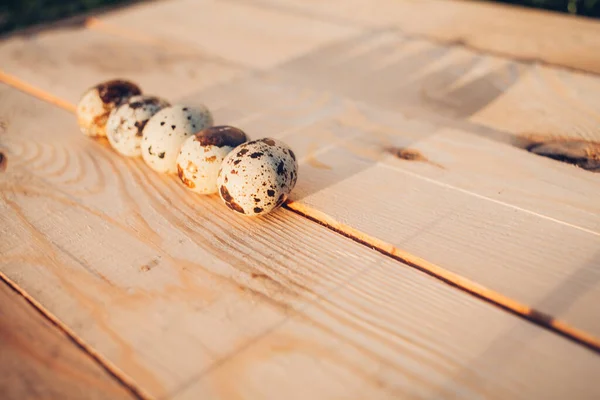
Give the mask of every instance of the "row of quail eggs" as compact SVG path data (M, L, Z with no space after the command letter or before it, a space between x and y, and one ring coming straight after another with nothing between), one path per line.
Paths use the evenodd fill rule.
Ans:
M98 84L84 93L76 109L78 124L85 135L92 137L106 137L114 150L126 157L141 157L150 168L160 173L176 173L184 185L196 193L207 194L219 193L220 197L231 210L247 216L259 216L274 210L285 202L297 181L298 165L293 151L281 141L269 138L250 140L242 130L231 126L214 126L211 112L204 106L173 105L161 98L144 94L136 84L122 80L113 80Z

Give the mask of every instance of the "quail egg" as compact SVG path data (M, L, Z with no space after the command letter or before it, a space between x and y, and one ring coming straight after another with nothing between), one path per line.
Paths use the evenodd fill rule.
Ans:
M183 183L193 191L202 194L211 194L217 192L217 178L220 167L223 160L235 147L247 141L247 136L243 131L237 128L229 126L215 126L203 130L185 139L177 159L177 169L178 175Z
M149 119L155 114L162 109L169 106L168 102L160 98L152 96L139 95L131 97L126 103L121 105L110 114L106 126L106 131L107 137L112 147L119 153L128 157L135 157L141 155L142 132Z
M211 113L205 106L194 107L182 105L175 105L163 109L150 118L143 131L143 137L141 146L143 159L151 168L158 172L173 173L177 172L177 157L180 151L181 146L187 137L213 125L213 119Z
M80 100L76 108L76 112L78 123L83 134L93 137L99 137L106 136L106 123L111 112L117 107L127 101L130 97L141 94L140 88L135 84L131 82L123 80L113 80L98 84L86 91Z
M220 196L227 206L234 211L247 216L256 216L263 215L279 207L287 198L297 182L298 165L293 151L284 143L275 139L265 138L247 142L237 147L226 156L222 164L217 181Z

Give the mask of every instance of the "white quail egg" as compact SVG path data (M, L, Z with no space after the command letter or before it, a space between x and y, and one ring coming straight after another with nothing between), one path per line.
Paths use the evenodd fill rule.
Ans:
M203 130L185 139L177 159L177 169L178 175L183 183L193 191L202 194L211 194L217 192L217 176L223 160L235 147L247 141L247 136L243 131L237 128L229 126L215 126Z
M158 172L173 173L177 172L177 164L176 162L181 146L187 137L213 125L213 119L211 113L205 106L194 107L182 105L175 105L163 109L150 118L143 131L143 138L141 147L143 160L153 169Z
M249 216L256 216L265 214L277 208L286 200L296 183L297 179L298 165L293 151L284 143L275 139L265 138L244 143L233 150L224 159L217 180L220 196L229 208L236 212Z
M132 82L121 80L113 80L98 84L86 91L80 100L76 108L77 119L81 130L85 135L93 137L99 137L106 136L105 127L110 114L115 108L128 100L132 96L141 94L140 88Z
M126 103L121 105L110 114L106 126L106 131L107 137L112 147L119 153L128 157L135 157L141 155L142 132L149 119L155 114L162 109L169 106L169 102L154 96L139 95L131 97Z

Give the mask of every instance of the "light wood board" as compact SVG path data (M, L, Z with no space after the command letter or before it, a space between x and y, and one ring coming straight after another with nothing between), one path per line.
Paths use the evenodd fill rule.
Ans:
M254 68L269 68L314 50L322 46L342 39L357 33L360 29L334 23L321 21L313 18L244 3L213 0L178 0L148 4L144 4L101 17L100 22L109 22L110 26L116 27L115 32L136 37L156 38L183 45L216 55L232 62Z
M304 399L308 398L323 399L339 398L350 399L503 399L572 398L591 399L597 395L593 382L598 370L592 364L593 372L572 357L571 348L563 350L555 336L540 335L532 324L501 323L507 315L496 309L490 312L454 303L451 287L434 287L432 292L418 281L382 265L369 271L317 304L308 307L254 344L222 362L196 383L183 388L175 399L213 398L232 399ZM433 306L432 297L444 302L446 310L435 318L444 326L441 332L433 328L431 316L423 323L414 319L415 315L427 315ZM467 313L474 323L456 330L452 321L464 320ZM566 363L558 368L553 359L564 351ZM465 347L469 341L478 349L472 353ZM570 386L576 380L582 388ZM536 377L530 374L534 370L541 375ZM488 381L487 374L494 377Z
M408 34L424 37L430 40L470 47L488 53L502 55L518 60L547 63L596 73L600 73L600 55L597 50L600 46L600 23L591 19L482 1L420 0L336 0L330 1L308 0L245 0L252 3L306 16L319 17L323 20L374 29L389 27L395 27Z
M524 64L510 59L488 55L460 46L445 45L407 36L393 30L386 30L366 33L336 43L292 60L276 69L285 79L300 86L331 91L359 101L435 120L455 120L471 122L481 133L508 143L519 144L518 138L530 135L600 141L600 134L597 127L600 122L600 80L596 76L544 66Z
M354 28L343 35L331 36L329 28L317 27L324 39L317 45L305 48L269 64L288 81L304 87L335 92L353 99L442 122L470 123L478 133L523 148L534 148L533 152L572 162L589 170L600 171L600 135L597 127L600 122L600 81L593 75L514 59L515 54L491 54L452 36L446 41L433 40L427 35L412 35L392 24L358 27L341 21L328 14L316 19L314 11L305 18ZM259 43L269 44L270 54L287 54L271 43L274 39L258 40L236 24L240 6L250 20L260 20L265 12L281 14L280 19L297 18L301 8L308 8L312 11L330 7L330 2L306 2L301 5L272 6L270 2L242 2L231 0L196 2L192 4L181 0L163 3L159 7L144 5L116 15L93 20L91 26L135 41L167 40L190 49L199 48L229 59L242 50L252 49ZM445 14L449 19L448 26L470 27L474 25L461 22L463 18L474 18L478 11L463 11L466 3L469 10L478 10L478 6L470 7L468 2L456 3L456 13L450 13L451 3L437 0L430 2L384 2L395 11L363 1L345 8L338 4L331 10L367 15L375 9L377 21L383 21L379 14L384 11L389 17L412 20L422 27L422 16L437 6L444 11L433 20L434 26ZM520 29L513 29L522 38L531 38L531 43L523 45L526 52L541 40L540 49L556 44L558 53L572 52L583 57L594 53L594 30L600 30L598 22L578 24L577 20L560 17L568 41L539 39L552 36L525 35ZM231 43L207 47L205 42L213 23L195 23L198 15L210 15L211 19L229 27L226 34L217 37L236 37ZM190 9L189 21L181 23L184 28L161 24L164 15L177 13L183 9ZM257 66L245 60L262 59L262 51L258 56L241 58L235 61L250 67ZM574 42L572 30L578 35L589 36L589 40L578 40L582 47L566 45ZM516 48L511 37L499 35L497 41ZM415 4L429 4L428 8L403 13L403 8L413 9ZM481 12L488 19L494 14L484 6ZM513 8L499 7L500 12L516 13ZM496 31L509 32L503 21ZM555 21L553 15L542 15L550 22ZM157 25L161 29L148 29L150 23ZM581 59L570 53L565 59ZM520 27L528 26L525 21L515 23ZM462 23L453 23L453 17Z
M272 72L239 79L185 96L187 102L207 102L214 110L218 123L236 123L254 137L269 135L283 137L309 165L308 173L297 188L295 200L315 217L353 228L352 234L377 246L407 251L437 265L444 270L491 290L491 297L506 296L522 307L544 312L567 323L596 342L600 332L596 317L597 293L595 262L599 228L598 209L593 195L599 191L599 177L469 135L464 130L486 136L479 127L468 122L458 125L459 131L443 133L450 119L414 119L410 112L418 107L414 105L402 115L352 101L328 91L310 89L312 83L335 81L313 71L310 66L330 65L328 58L316 57L308 64L299 59L292 74L286 65ZM407 174L397 173L398 161L384 151L389 146L418 146L429 158L434 156L426 145L437 141L448 147L446 137L466 149L450 151L428 163L412 163ZM487 169L495 172L497 181L490 180L491 172L476 180L482 161L495 156L499 164ZM355 188L370 188L372 195L361 204L357 204ZM381 175L409 189L405 192L398 192L397 186L377 183L373 178ZM502 165L504 157L521 162L512 173ZM320 160L329 155L335 159L336 168L315 158L317 153ZM79 89L76 81L67 83L72 98ZM473 158L473 144L480 144L481 158ZM397 40L396 34L377 36L378 40ZM460 166L448 169L444 164L460 159ZM374 44L367 40L367 47L356 46L360 55ZM334 91L356 98L352 94L335 87ZM421 40L413 49L430 45ZM37 80L43 82L46 74L39 72ZM545 249L561 250L559 257ZM523 188L534 188L533 195L528 195ZM377 104L377 91L373 98L365 98ZM541 272L531 265L545 265ZM507 224L512 228L511 236L506 234ZM342 44L344 55L350 44ZM524 177L523 170L533 171ZM488 235L479 234L483 228ZM389 222L389 215L397 217ZM336 187L341 182L347 186Z
M62 332L46 319L4 281L0 279L0 392L4 400L40 399L44 398L51 399L134 399L135 397L113 377L100 367L90 355L85 353Z
M359 239L379 239L384 246L406 251L532 308L568 322L579 329L600 338L600 327L597 320L599 291L600 208L596 199L600 189L600 175L547 159L460 130L346 100L333 94L289 85L278 79L266 77L239 80L201 92L196 96L216 105L227 99L236 99L215 111L221 120L228 120L255 136L276 136L288 142L302 160L299 183L292 198L296 204L292 207L335 226L346 224ZM423 160L407 161L390 154L389 148L406 148L418 151Z
M583 347L522 320L283 209L261 221L236 217L215 198L192 195L172 178L154 174L139 161L123 160L103 145L79 135L71 114L4 86L1 108L7 128L1 139L9 164L2 178L3 237L1 269L98 352L147 396L172 395L190 399L223 387L223 370L241 354L240 362L261 374L245 376L239 390L246 397L245 384L253 394L260 382L279 380L273 391L263 393L266 398L298 396L297 387L318 376L315 398L328 398L332 392L343 397L354 397L357 386L366 397L395 398L399 392L415 396L455 390L466 393L466 398L480 398L480 385L489 385L489 396L519 387L517 397L527 398L568 390L583 397L595 398L600 388L591 377L600 367L600 358ZM485 352L489 347L518 348L521 340L531 340L536 346L518 350L528 362L516 361L517 368L481 369L478 364L491 365L496 354ZM280 380L282 370L305 369L305 374L289 375L289 381ZM326 348L325 359L312 376L310 367ZM467 373L476 365L477 380L456 378ZM274 359L266 349L283 347L283 353ZM46 135L46 126L53 126L55 135ZM550 385L537 384L551 375ZM266 353L266 359L256 358L251 354ZM393 324L380 326L394 317Z
M107 78L126 77L168 100L207 103L214 111L217 123L236 123L253 137L278 136L290 144L301 159L300 179L289 207L257 221L236 217L215 196L200 197L186 191L174 178L154 174L139 160L123 160L106 145L80 136L73 115L3 85L0 90L0 150L6 157L0 173L0 270L31 295L110 370L144 397L194 398L600 398L597 380L600 358L576 338L596 347L600 343L598 266L600 176L508 146L525 147L530 136L598 141L600 81L595 76L537 63L595 70L598 23L471 3L387 1L349 3L349 10L333 3L266 0L177 0L142 4L91 20L84 26L62 28L9 38L0 43L1 79L70 111L84 88ZM435 16L428 22L419 17L425 12ZM338 231L319 226L303 214ZM560 28L549 33L549 20ZM525 316L511 314L498 304Z
M41 31L27 36L15 35L0 43L0 55L2 72L16 77L52 95L71 103L77 103L86 89L102 81L118 78L129 79L141 86L145 93L161 96L171 101L203 87L225 81L246 72L246 69L195 49L184 48L176 45L167 46L158 42L136 42L79 26Z

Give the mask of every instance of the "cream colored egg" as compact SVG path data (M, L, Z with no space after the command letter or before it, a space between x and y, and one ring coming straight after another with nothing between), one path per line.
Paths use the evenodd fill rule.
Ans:
M106 136L106 124L111 112L120 105L127 101L130 97L141 94L140 88L135 84L131 82L122 80L113 80L98 84L86 91L80 100L76 108L76 112L78 123L83 134L92 137L102 137Z
M194 107L183 105L175 105L163 109L150 118L143 131L143 137L141 146L143 159L154 171L165 173L177 173L177 157L185 139L197 132L212 126L213 120L211 113L205 106Z
M195 192L202 194L211 194L217 192L217 178L223 159L237 146L247 141L247 137L245 133L237 128L229 126L216 126L205 129L186 139L182 146L177 159L177 167L178 175L183 183L190 189Z
M112 147L121 154L128 157L132 157L141 156L141 146L143 130L149 119L158 112L169 105L167 101L154 96L139 95L131 97L127 102L121 105L111 113L107 122L106 127L107 137Z
M235 212L248 216L260 216L272 211L283 204L295 186L298 174L298 166L295 155L291 149L284 143L276 139L267 138L248 142L237 147L224 159L217 181L220 196L227 206Z

